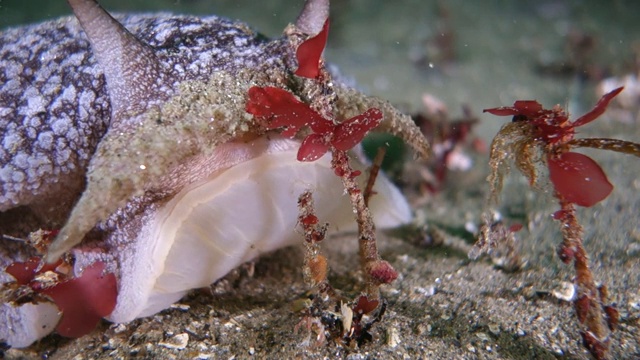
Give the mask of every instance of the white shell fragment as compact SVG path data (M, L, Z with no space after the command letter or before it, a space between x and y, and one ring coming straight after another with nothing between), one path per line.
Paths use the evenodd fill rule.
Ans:
M567 282L562 282L554 289L552 291L553 296L562 301L570 302L574 300L576 296L576 290L575 285L571 282Z
M52 303L24 304L20 306L14 306L3 302L0 306L0 336L1 339L13 347L21 348L27 346L49 334L54 329L61 317L57 307Z

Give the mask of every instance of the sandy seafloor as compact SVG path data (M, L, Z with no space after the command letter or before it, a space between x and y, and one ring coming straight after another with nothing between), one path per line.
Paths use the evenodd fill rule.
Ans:
M472 263L465 255L471 244L457 237L467 223L478 223L486 194L487 154L476 156L473 169L466 173L451 173L446 190L430 198L416 213L433 228L444 229L447 244L434 248L418 247L404 240L381 237L382 254L402 275L397 281L382 290L390 305L383 321L372 329L374 340L355 350L334 345L304 346L305 331L293 331L301 317L291 311L290 302L303 297L306 288L300 270L303 254L300 248L284 249L255 262L253 274L245 267L213 286L211 291L196 291L174 307L157 315L125 325L102 323L94 333L74 341L51 336L28 349L4 351L5 358L82 359L114 358L203 359L281 358L532 359L589 359L587 351L581 347L572 305L553 294L572 278L571 268L560 263L554 251L560 240L558 225L549 218L556 206L548 192L532 192L519 174L514 173L506 185L499 208L509 221L522 221L526 228L518 234L521 256L527 259L526 269L511 274L495 268L487 258ZM399 1L343 0L334 2L327 60L339 65L343 73L354 78L365 91L388 99L412 111L419 111L421 95L428 92L444 100L453 116L460 115L460 105L466 102L477 115L484 108L510 104L517 99L536 99L546 105L563 104L578 116L596 102L595 82L580 81L573 77L553 77L534 72L535 64L564 58L563 46L570 28L594 34L598 43L593 61L620 75L633 60L631 48L640 38L640 1L442 1L449 10L455 37L456 62L418 66L411 60L426 52L424 42L438 33L436 1ZM640 161L633 157L601 151L585 151L600 163L616 188L609 198L592 208L578 210L596 279L607 286L621 314L620 325L611 342L613 359L640 359L640 178ZM112 1L103 1L106 8L119 11L166 11L221 15L245 20L269 36L275 36L298 14L302 1L208 1ZM326 242L324 249L331 263L331 284L353 298L362 283L357 271L355 238L348 236ZM0 1L0 28L10 24L27 23L68 13L64 1ZM639 123L623 123L606 116L581 130L581 134L640 141ZM482 115L476 132L488 141L506 119Z

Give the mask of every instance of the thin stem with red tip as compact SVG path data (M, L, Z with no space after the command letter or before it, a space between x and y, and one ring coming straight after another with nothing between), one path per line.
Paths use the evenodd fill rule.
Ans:
M359 172L353 171L349 163L349 159L346 151L332 149L332 167L337 175L342 179L343 185L349 195L356 217L358 229L359 253L361 262L367 281L365 293L369 299L379 299L379 285L390 283L397 278L398 274L389 263L381 259L379 255L376 241L375 228L371 213L365 202L364 195L355 179Z
M584 344L596 359L607 359L611 332L607 322L603 305L600 300L600 294L589 266L588 256L584 247L582 238L583 230L576 217L574 204L560 199L561 210L554 214L554 218L563 224L562 229L563 241L559 248L558 253L563 262L568 263L573 262L576 275L574 279L577 295L574 301L574 305L578 320L582 327L580 331Z

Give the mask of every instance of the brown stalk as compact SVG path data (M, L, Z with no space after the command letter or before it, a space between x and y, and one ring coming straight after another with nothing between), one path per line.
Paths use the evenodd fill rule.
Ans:
M585 346L598 359L607 359L611 332L607 321L608 317L601 301L601 292L596 285L588 263L588 256L583 245L583 229L576 218L575 205L560 199L561 208L556 217L562 224L561 228L563 237L563 241L559 249L559 255L563 262L568 263L573 260L576 275L574 281L577 294L574 301L574 305L577 317L581 326L580 332ZM559 194L555 195L560 198Z
M397 278L397 273L388 262L381 260L377 248L375 232L375 226L369 209L366 204L364 195L359 187L355 178L356 174L350 166L347 152L333 149L332 166L336 175L341 177L343 185L349 195L356 218L358 229L359 253L361 264L365 273L367 283L365 293L369 299L379 299L379 285L389 283Z

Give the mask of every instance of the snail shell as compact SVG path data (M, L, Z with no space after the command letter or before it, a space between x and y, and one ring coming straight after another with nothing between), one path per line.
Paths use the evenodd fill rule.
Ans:
M37 48L46 52L52 43L65 40L65 46L55 51L78 51L74 59L84 59L81 67L65 63L64 73L77 74L80 68L90 81L48 86L52 80L75 81L76 76L42 78L45 88L66 90L43 98L40 105L51 112L37 112L40 122L14 111L15 104L29 102L16 96L27 82L12 81L13 88L0 87L0 122L18 130L27 125L37 127L2 134L0 188L7 189L0 197L0 230L27 207L44 221L26 224L33 231L53 222L64 226L48 253L50 261L73 247L76 277L88 266L100 260L118 279L117 305L107 319L118 323L154 314L171 305L191 289L209 285L235 267L263 253L303 241L296 231L297 198L304 190L313 190L318 219L329 222L333 231L355 230L354 214L339 179L331 169L329 156L310 163L298 162L295 156L301 142L258 132L244 108L248 86L281 86L284 78L291 75L292 52L285 38L266 42L242 23L231 23L224 19L162 16L124 17L136 26L134 35L91 0L69 0L85 32L70 18L41 24L32 35L27 28L12 31L6 48L26 48L21 40L37 41ZM25 347L52 331L59 315L52 305L42 303L20 307L0 303L0 339L15 347ZM398 135L424 155L429 147L412 121L385 102L365 96L336 82L337 110L341 118L349 118L372 106L382 109L385 117L378 130ZM370 206L376 225L381 228L394 226L410 220L410 209L402 195L384 176L379 176ZM44 151L38 133L61 121L90 131L92 142L73 149L72 164L63 163L58 149ZM309 0L299 20L300 27L316 32L328 15L328 0ZM0 249L0 267L24 259L24 255L2 242ZM47 173L28 168L37 161L21 161L26 153L38 155L38 161L50 161L55 171ZM98 116L86 117L95 104L67 94L81 94L94 91L103 111ZM61 132L54 144L73 143L68 133ZM49 73L58 65L39 63L43 68L28 71ZM37 52L26 54L21 63L35 63ZM0 284L12 280L8 274L0 271ZM50 107L62 99L67 102L60 108ZM147 37L147 44L136 37ZM361 162L355 169L365 170ZM23 73L15 79L27 79Z
M121 238L130 236L130 228L125 227L113 232L101 246L112 247L109 254L85 248L74 249L77 273L85 265L99 260L118 265L119 279L116 307L107 319L119 323L154 314L168 307L186 294L189 290L210 285L234 268L267 252L302 242L303 236L296 231L297 221L297 196L307 189L313 190L317 216L330 224L329 231L346 231L355 230L353 210L339 179L332 171L329 154L314 162L300 162L295 159L300 142L277 137L260 137L248 143L231 142L220 146L211 157L230 156L240 162L218 170L184 188L165 202L146 207L140 218L142 225L136 229L137 235L122 243ZM49 303L15 307L5 304L0 309L0 316L8 326L0 328L0 337L13 347L25 347L52 331L59 318L56 307ZM412 212L403 196L385 176L379 176L374 189L376 193L369 203L376 224L381 228L392 227L410 221ZM354 168L364 170L362 163L356 163Z

